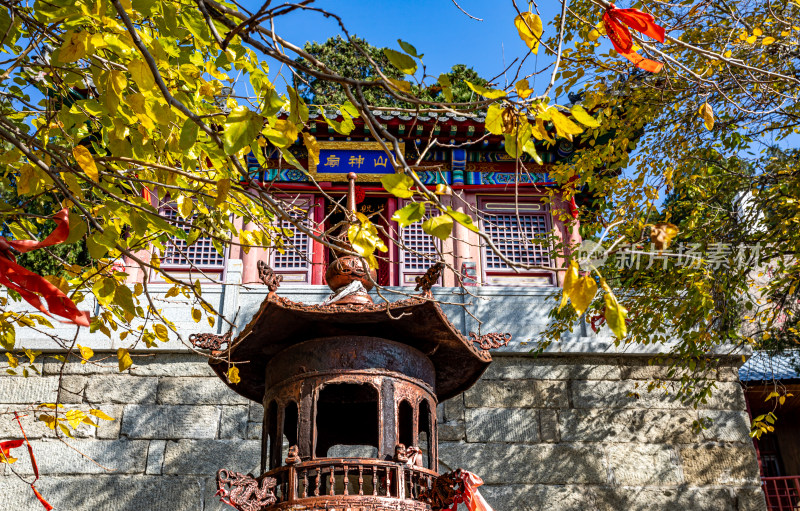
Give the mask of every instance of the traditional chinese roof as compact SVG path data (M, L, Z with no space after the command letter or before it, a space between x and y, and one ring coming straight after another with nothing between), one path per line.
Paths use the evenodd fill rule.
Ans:
M475 383L491 362L490 353L475 346L452 325L438 304L421 296L390 303L350 305L310 305L292 301L270 293L250 322L231 343L230 362L237 364L241 381L237 384L229 384L226 377L227 363L211 361L212 367L218 375L232 390L253 401L262 402L265 390L265 370L270 359L286 348L308 340L340 336L363 336L380 338L408 345L427 355L433 364L436 372L435 392L441 402L464 391Z
M766 352L760 351L756 351L739 370L739 376L740 380L746 382L778 380L784 382L792 380L800 380L800 351L796 350L777 355L771 355Z

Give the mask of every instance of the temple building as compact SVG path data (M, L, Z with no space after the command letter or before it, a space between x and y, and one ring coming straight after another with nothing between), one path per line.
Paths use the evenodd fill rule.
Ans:
M381 147L359 119L349 136L338 134L322 116L308 119L320 147L319 163L310 162L302 144L290 149L318 184L267 149L249 159L249 170L264 189L289 205L310 233L330 231L346 218L349 173L356 173L352 206L390 234L375 279L384 289L363 290L378 310L362 321L349 311L319 327L332 296L327 271L337 255L286 221L282 249L244 251L236 245L221 254L202 237L189 247L179 237L160 254L163 268L205 279L202 296L234 324L194 322L185 297L166 294L172 285L132 267L131 284L143 281L181 335L150 349L133 347L134 366L119 374L115 352L93 365L46 358L37 376L0 378L0 402L54 402L59 374L65 383L59 401L67 406L97 406L116 418L73 442L75 447L95 460L96 465L54 439L47 428L35 433L41 479L36 486L57 508L186 511L231 509L219 501L217 472L260 475L273 469L279 508L328 492L329 509L380 509L370 503L350 508L342 492L388 491L395 500L411 495L421 511L430 505L416 493L430 487L433 476L462 468L484 478L480 490L494 510L764 510L766 505L740 377L741 354L721 354L713 396L696 408L674 397L669 365L652 360L670 345L618 345L605 326L595 332L582 317L561 340L540 353L533 353L560 295L562 258L548 247L579 244L578 213L592 206L586 193L567 201L548 171L551 163L568 160L577 148L568 142L537 146L542 165L523 158L524 167L506 154L502 137L487 134L481 117L415 116L380 109L372 114L401 143L404 156L432 191L439 185L443 204L472 216L504 257L488 250L476 234L458 223L445 243L424 233L418 223L400 230L390 217L406 204L383 189L379 178L395 172ZM226 387L205 357L186 346L191 334L221 337L252 349L237 362L243 381ZM324 338L352 335L383 339L368 345L393 352L391 366L341 343L337 357L324 357L328 345L314 340L314 331ZM419 448L420 466L408 472L415 482L401 491L387 482L388 470L409 454L397 451L397 444ZM36 509L30 490L13 477L0 477L1 509ZM78 342L102 356L110 340L99 331L82 333ZM31 330L18 334L18 345L53 351L51 342ZM357 457L381 460L371 464L340 461L354 454L336 447L367 436ZM481 346L487 333L504 334L479 371ZM331 371L365 369L358 381L332 381ZM402 317L403 307L417 307L428 323ZM459 386L448 388L437 377L446 366ZM664 391L646 392L649 381L665 378ZM514 271L505 260L536 266L531 271ZM160 204L165 219L177 218L172 204ZM438 304L418 298L420 281ZM358 472L385 470L359 484ZM56 326L60 336L71 340L75 329ZM441 260L445 266L441 274L425 274ZM450 366L441 356L450 346L454 351ZM316 402L316 418L306 404ZM409 396L404 405L397 388ZM12 434L0 428L0 440Z

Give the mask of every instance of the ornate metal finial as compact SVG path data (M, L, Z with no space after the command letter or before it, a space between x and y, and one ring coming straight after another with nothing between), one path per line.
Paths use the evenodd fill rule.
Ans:
M347 176L349 182L347 200L347 209L350 222L355 220L356 204L356 188L355 184L357 179L357 174L353 172L349 172Z
M270 293L275 293L283 279L283 275L276 274L272 268L260 259L257 264L259 278L268 288Z
M285 459L285 464L290 465L298 463L301 459L299 455L299 449L297 445L291 445L288 449L287 456Z
M207 349L215 351L221 350L222 344L230 344L231 332L229 332L221 336L216 334L210 333L191 334L188 339L194 347L200 349Z
M512 338L512 334L508 333L489 333L479 337L475 332L469 332L470 340L473 344L477 344L478 348L485 351L502 347L508 345L508 344Z
M230 505L240 511L259 511L265 507L274 504L277 500L273 490L276 486L276 479L271 477L264 477L260 482L251 475L246 475L224 469L220 469L217 474L217 482L218 490L215 495L219 495L222 502Z
M429 268L424 275L415 279L416 283L415 291L419 291L421 289L424 295L430 295L432 287L436 284L441 277L442 272L444 268L444 263L438 262Z

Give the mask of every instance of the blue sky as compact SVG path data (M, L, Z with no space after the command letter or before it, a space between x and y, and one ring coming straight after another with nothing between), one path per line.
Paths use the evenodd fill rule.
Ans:
M511 1L503 0L488 1L470 0L459 0L459 5L472 15L484 21L477 21L466 16L449 0L402 0L388 1L350 0L344 1L322 0L311 4L339 15L350 32L379 47L388 47L400 50L397 39L402 39L414 45L424 56L423 60L427 67L427 73L435 76L450 69L455 64L467 64L487 79L497 75L515 58L527 55L528 49L518 35L513 23L516 14ZM336 22L317 13L299 12L276 19L276 30L281 36L299 46L308 41L323 42L329 38L341 33ZM546 25L555 18L560 4L556 2L540 2L540 10L545 27L545 35L555 29ZM241 3L248 9L254 11L261 7L261 0L248 0ZM525 72L532 72L537 64L536 59L532 58L525 63ZM542 51L538 58L538 69L542 68L549 60ZM536 83L543 89L549 77L540 76ZM527 3L523 0L517 3L523 11L527 9ZM269 75L273 76L277 69L273 68ZM505 86L502 76L499 85Z

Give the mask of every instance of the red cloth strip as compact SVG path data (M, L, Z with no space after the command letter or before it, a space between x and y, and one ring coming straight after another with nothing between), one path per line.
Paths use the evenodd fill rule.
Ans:
M23 299L38 310L48 315L56 315L66 318L69 322L83 326L89 326L89 313L78 310L77 306L58 288L41 276L28 270L17 264L10 250L3 250L9 246L23 253L39 248L50 246L62 243L66 240L70 232L67 209L63 209L52 218L58 224L54 231L42 241L30 240L10 240L0 237L0 284L19 293ZM42 303L41 296L46 300L47 308Z

